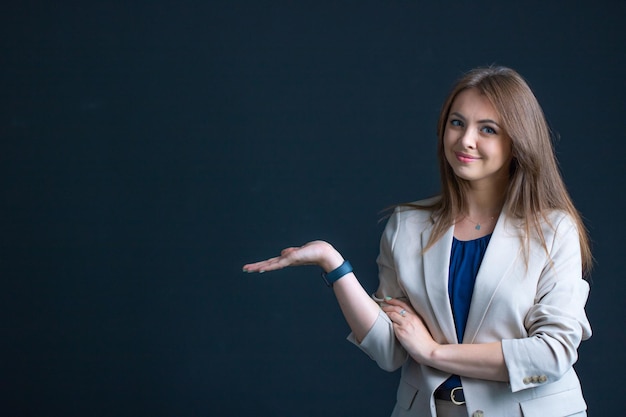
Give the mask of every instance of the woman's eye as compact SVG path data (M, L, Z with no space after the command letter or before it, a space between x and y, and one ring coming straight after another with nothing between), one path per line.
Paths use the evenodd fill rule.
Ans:
M481 130L486 133L489 134L495 134L497 133L493 128L488 126L484 126Z
M463 124L461 120L456 119L452 119L450 122L451 125L454 126L463 126Z

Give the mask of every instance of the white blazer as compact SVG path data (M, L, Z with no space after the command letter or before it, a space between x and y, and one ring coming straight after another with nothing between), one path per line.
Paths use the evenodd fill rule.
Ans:
M490 417L524 416L556 417L586 415L586 407L578 378L572 367L577 359L577 349L581 341L591 337L591 329L584 310L590 287L581 275L581 260L578 233L571 217L559 212L550 214L551 225L545 224L543 228L548 254L537 239L532 240L527 262L523 253L519 220L509 218L503 214L499 217L477 275L463 343L484 343L501 341L505 361L510 378L508 383L461 377L469 415ZM381 303L386 296L407 299L422 318L436 341L442 344L458 344L448 292L448 273L454 227L450 228L427 252L421 253L430 238L434 224L430 211L401 207L390 217L382 237L378 260L380 285L373 299ZM397 402L391 417L410 416L435 416L433 393L450 374L416 363L407 353L395 337L391 321L381 309L378 319L359 345L351 334L348 338L386 370L392 371L402 367L401 379L397 393Z

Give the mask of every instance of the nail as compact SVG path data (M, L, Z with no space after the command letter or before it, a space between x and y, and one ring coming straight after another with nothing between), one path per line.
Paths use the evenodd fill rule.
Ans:
M394 299L393 298L389 296L386 296L385 299L387 301Z

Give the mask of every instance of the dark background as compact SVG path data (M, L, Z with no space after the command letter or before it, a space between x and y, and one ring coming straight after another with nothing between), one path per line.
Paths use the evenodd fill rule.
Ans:
M567 185L590 230L597 262L588 311L595 335L581 346L578 365L591 417L623 414L625 359L623 238L626 75L625 36L626 1L516 2L459 1L425 5L412 1L294 2L221 1L217 2L19 2L6 2L0 9L0 177L2 181L0 207L0 414L10 416L384 416L392 412L398 375L384 372L344 338L349 333L331 292L324 286L315 268L308 267L261 275L242 274L241 265L277 254L281 248L317 238L330 240L350 260L367 291L375 290L381 208L438 192L434 128L439 108L452 82L471 67L495 63L514 67L529 80L560 140L555 144Z

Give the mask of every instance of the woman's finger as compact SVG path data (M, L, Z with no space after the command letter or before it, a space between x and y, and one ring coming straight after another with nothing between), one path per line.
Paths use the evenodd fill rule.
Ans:
M284 268L286 266L288 266L288 264L283 257L274 257L267 260L245 265L243 267L243 272L262 272L271 271Z
M412 307L406 302L399 299L391 298L389 299L385 299L385 303L393 306L406 309L408 311L412 311Z
M401 323L404 319L408 318L408 315L412 312L404 308L396 306L386 306L382 308L382 309L393 322L397 324Z
M404 307L400 306L387 305L382 307L382 310L388 313L395 312L399 314L403 311L404 311L406 315L407 311Z
M266 272L284 268L288 266L300 265L297 254L299 247L289 247L281 251L281 255L276 257L270 258L266 260L250 264L243 265L243 272Z

